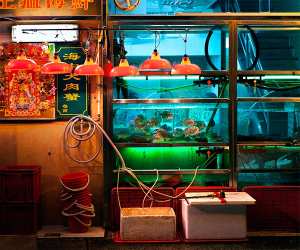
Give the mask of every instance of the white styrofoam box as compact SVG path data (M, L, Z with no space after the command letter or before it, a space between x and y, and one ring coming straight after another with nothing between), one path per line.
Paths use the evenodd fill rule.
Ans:
M255 200L250 196L241 192L226 192L226 203L221 203L220 199L216 197L202 198L196 198L190 199L187 197L207 195L209 193L203 192L198 193L188 193L186 199L182 199L182 221L185 238L191 240L211 240L234 239L243 239L247 237L246 206L246 204L254 204Z
M122 240L174 240L176 237L176 217L173 208L167 207L154 207L150 208L121 208L120 225L120 235Z

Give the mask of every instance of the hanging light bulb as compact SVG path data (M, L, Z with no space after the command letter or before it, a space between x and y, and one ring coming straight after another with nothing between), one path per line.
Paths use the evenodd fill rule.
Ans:
M119 65L113 68L112 69L110 72L110 76L112 77L116 77L133 76L138 75L138 68L134 66L130 65L129 65L128 61L125 57L120 59Z
M151 58L150 58L144 61L139 70L140 74L145 75L169 75L171 71L172 67L170 62L168 60L164 59L161 58L156 48L152 53Z
M5 67L5 72L10 73L10 72L19 71L28 71L32 70L37 71L39 68L35 61L26 58L26 55L24 50L21 50L19 54L16 59L11 59Z
M157 40L158 36L156 32L155 34L155 48L152 53L150 58L145 60L140 67L139 72L143 75L166 75L170 74L172 68L171 64L168 60L164 59L161 58L157 49L159 44L159 42L157 45Z
M185 53L180 64L178 64L174 65L174 66L171 73L173 75L197 75L201 74L201 70L199 66L195 64L192 64L191 61L186 52L187 50L187 32L185 35L184 41L185 49Z
M173 75L197 75L201 74L201 70L199 66L195 64L192 64L188 56L185 54L182 58L181 64L178 64L174 65L174 66L171 73Z
M104 72L102 68L96 63L95 63L90 55L88 55L84 64L83 65L79 65L75 68L74 72L76 75L87 76L103 76L104 74Z
M71 73L73 69L72 65L69 64L64 62L61 62L57 52L54 55L53 61L45 64L42 66L41 71L42 74L69 74Z
M110 72L110 76L112 77L116 77L133 76L138 75L138 71L137 67L130 65L129 64L127 59L125 55L126 55L125 44L125 38L124 33L120 33L119 41L119 50L120 60L119 65L112 68Z

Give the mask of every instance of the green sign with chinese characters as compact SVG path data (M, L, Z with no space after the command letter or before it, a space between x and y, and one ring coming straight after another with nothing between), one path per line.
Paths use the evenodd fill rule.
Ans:
M88 114L88 93L87 78L84 76L73 75L72 73L67 75L58 75L57 86L57 118L63 118L73 116L81 114L86 115ZM80 64L84 63L86 56L84 50L80 47L62 47L58 49L58 54L61 60L62 61L71 64L75 67Z

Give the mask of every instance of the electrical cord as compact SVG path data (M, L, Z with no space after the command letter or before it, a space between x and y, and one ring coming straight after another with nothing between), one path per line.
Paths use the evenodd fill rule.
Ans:
M96 132L102 133L112 147L119 159L120 159L121 165L118 169L117 176L117 197L120 210L121 206L119 191L120 173L125 172L135 180L145 195L144 199L149 196L149 200L150 199L157 202L166 202L180 197L191 187L195 180L197 175L198 170L201 166L197 166L192 179L188 186L181 192L174 196L163 193L154 189L159 177L158 169L157 172L157 179L154 184L150 187L141 181L139 179L133 171L133 170L127 167L126 166L124 159L118 149L104 129L100 126L98 122L94 121L91 117L82 115L78 115L70 119L65 129L64 134L64 149L66 153L70 158L76 162L81 163L87 163L92 161L99 155L100 149L93 156L86 160L79 160L74 158L70 153L70 149L74 148L79 147L82 142L92 138L92 137ZM202 167L205 167L210 164L216 154L215 151L205 162ZM160 196L167 198L166 200L160 200L152 198L152 192ZM71 137L77 142L74 144L69 144L69 137ZM83 130L84 124L88 124L88 130ZM80 130L76 129L80 126Z

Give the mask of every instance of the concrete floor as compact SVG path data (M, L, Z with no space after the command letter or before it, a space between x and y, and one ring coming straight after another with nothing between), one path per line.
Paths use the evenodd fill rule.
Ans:
M3 250L103 250L101 249L113 250L117 249L122 250L160 250L164 249L169 250L194 250L198 249L205 250L241 250L243 249L248 250L252 249L259 250L300 250L300 237L253 237L249 238L248 242L238 243L217 243L202 243L186 244L182 243L172 244L113 244L110 240L92 239L80 239L76 238L60 239L56 238L40 239L37 240L35 236L0 236L0 249Z

